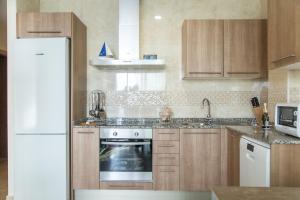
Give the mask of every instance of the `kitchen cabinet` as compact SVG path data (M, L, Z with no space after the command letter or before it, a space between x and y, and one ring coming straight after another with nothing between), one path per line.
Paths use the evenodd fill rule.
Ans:
M182 33L182 61L183 79L219 78L226 79L234 78L247 79L265 78L267 73L267 24L266 20L185 20L183 24Z
M299 158L300 150L300 145L298 144L272 144L271 147L271 186L276 187L300 187L300 156Z
M154 188L155 190L174 191L179 191L179 166L154 166L153 170L154 178Z
M24 38L47 37L72 37L72 13L37 13L34 12L30 13L17 13L17 36L20 38Z
M239 133L235 133L235 132L228 129L226 130L227 134L227 154L228 152L227 160L228 167L227 165L228 172L227 177L228 182L228 186L239 186L240 184L240 139L241 137Z
M180 129L180 191L206 191L210 190L214 186L221 185L221 129Z
M99 128L73 128L73 134L72 132L73 137L72 162L72 169L73 189L99 189L99 185L100 181L99 172L100 167L99 166L99 132L100 132Z
M292 64L299 62L300 58L300 0L268 0L268 38L269 64L269 68L272 69Z
M267 20L225 20L224 23L224 77L229 78L262 78L266 77L267 67Z
M154 129L153 132L153 186L154 190L177 191L179 191L179 165L180 167L179 158L179 143L180 145L179 129Z
M182 54L183 78L186 79L202 78L211 77L209 78L223 77L223 50L224 46L223 37L224 27L223 29L224 22L221 20L185 20L183 24L182 33Z

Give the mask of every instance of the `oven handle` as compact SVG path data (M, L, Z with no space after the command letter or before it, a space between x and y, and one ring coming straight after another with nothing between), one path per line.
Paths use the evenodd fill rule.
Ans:
M124 145L129 146L144 145L149 145L152 143L148 142L101 142L101 144L110 145Z

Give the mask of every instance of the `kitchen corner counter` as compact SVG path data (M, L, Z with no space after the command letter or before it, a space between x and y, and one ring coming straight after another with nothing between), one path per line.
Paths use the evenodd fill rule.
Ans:
M259 127L245 126L226 126L227 129L234 131L248 137L259 141L268 144L300 144L300 138L292 137L294 136L289 136L277 131L273 128L269 129L270 130L265 130Z
M290 188L280 187L262 188L258 188L236 187L217 187L212 189L212 200L284 200L299 200L300 194L300 188Z

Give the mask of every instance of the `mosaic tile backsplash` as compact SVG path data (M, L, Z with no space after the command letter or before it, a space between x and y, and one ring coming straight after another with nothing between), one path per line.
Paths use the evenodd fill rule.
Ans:
M108 117L158 117L161 110L165 105L171 107L174 113L174 117L206 117L207 113L207 107L202 107L202 100L207 97L211 102L211 113L213 117L223 117L227 118L242 117L248 118L249 117L253 117L249 99L254 96L259 96L260 92L248 91L244 92L240 91L236 92L232 91L217 91L213 92L191 91L187 92L177 91L170 91L154 92L150 91L128 92L107 92L106 93L106 101Z

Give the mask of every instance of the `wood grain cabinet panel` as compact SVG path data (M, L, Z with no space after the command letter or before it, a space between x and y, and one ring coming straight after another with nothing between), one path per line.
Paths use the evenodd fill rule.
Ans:
M271 186L275 187L300 187L300 156L299 158L300 152L300 145L298 144L275 144L271 145Z
M100 178L99 175L99 132L100 132L99 128L74 128L73 131L73 156L72 154L73 160L72 164L73 172L72 170L73 178L73 189L99 189Z
M179 153L179 142L177 141L155 141L153 144L153 153L158 154L174 154Z
M181 129L180 132L180 191L208 191L211 187L221 185L221 129Z
M223 40L224 24L223 20L185 20L183 24L182 33L182 65L184 79L203 78L212 77L223 77L223 49L224 44Z
M268 33L269 67L271 69L299 62L300 50L300 35L299 37L300 29L300 13L300 0L268 0Z
M101 182L101 189L110 190L151 190L153 189L153 185L152 183L148 183L140 182L142 183L136 182Z
M240 134L234 132L227 129L227 148L228 156L227 155L228 162L227 160L228 168L227 166L228 172L227 178L228 182L228 186L240 186L240 138L241 138Z
M17 13L17 37L22 38L48 37L72 37L72 13L41 13L34 12L30 13Z
M179 166L156 166L153 168L154 180L154 186L153 184L155 190L175 191L179 191Z
M224 23L224 76L228 78L261 78L266 77L267 67L267 20L225 20Z
M154 129L153 132L153 140L157 141L158 140L165 140L170 141L168 140L174 141L178 141L179 139L179 129Z
M179 154L153 154L153 165L156 166L179 166Z

